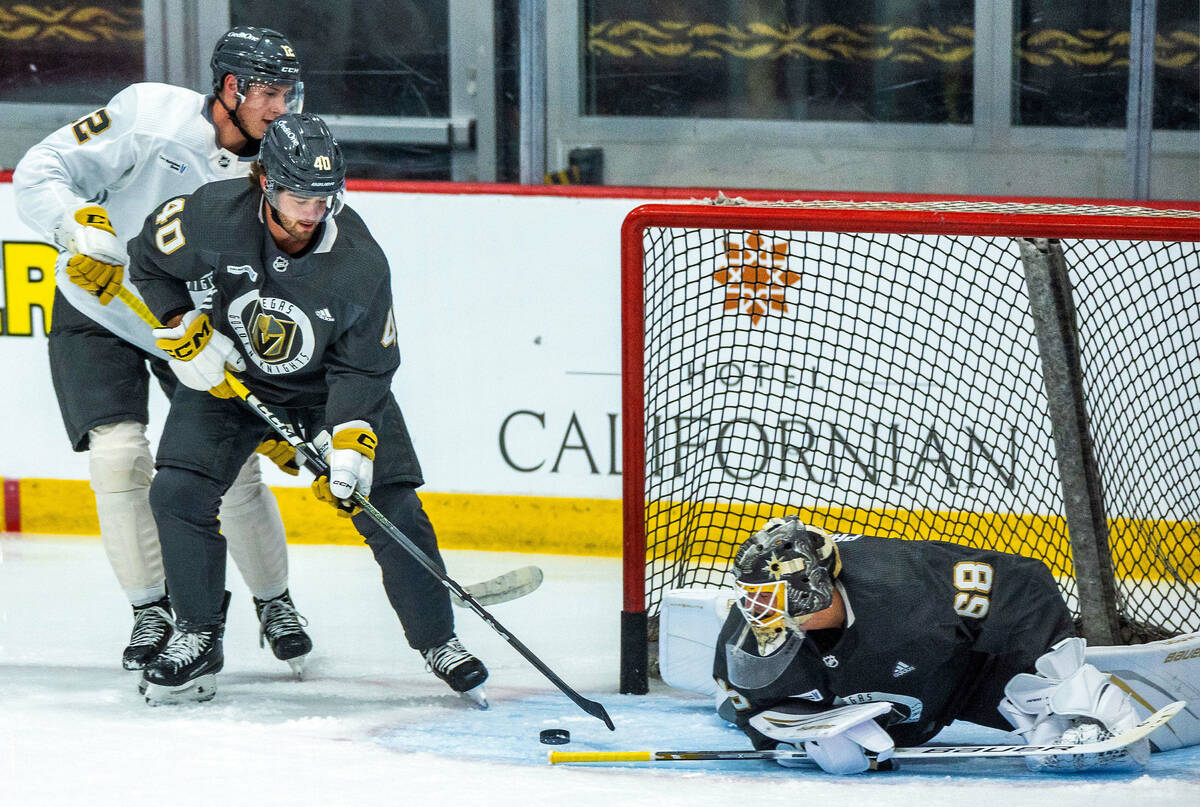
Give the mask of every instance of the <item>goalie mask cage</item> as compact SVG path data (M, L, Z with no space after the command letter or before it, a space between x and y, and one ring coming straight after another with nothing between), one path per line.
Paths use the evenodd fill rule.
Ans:
M737 546L770 518L792 513L831 532L942 540L1040 557L1053 572L1086 637L1095 645L1137 641L1198 629L1200 529L1200 204L1156 206L962 202L854 202L738 203L643 205L628 215L622 231L623 535L622 692L646 692L662 592L672 588L728 585L727 568Z

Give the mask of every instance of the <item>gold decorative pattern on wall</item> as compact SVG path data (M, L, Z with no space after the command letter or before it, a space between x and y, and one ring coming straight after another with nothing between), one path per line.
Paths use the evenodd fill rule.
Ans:
M81 44L129 42L142 42L144 38L142 11L141 5L128 5L110 8L93 5L70 5L55 7L22 3L0 5L0 40L29 42L64 41Z
M589 26L587 37L588 53L622 59L636 58L720 60L728 57L753 60L805 57L819 61L867 62L876 61L959 63L971 59L974 52L974 28L959 25L946 28L864 24L851 27L835 24L780 26L752 22L744 26L668 21L607 20ZM1040 67L1058 64L1074 67L1128 66L1129 31L1082 30L1072 33L1050 29L1018 32L1013 50L1021 61ZM1200 63L1200 38L1194 32L1178 30L1156 35L1156 65L1168 69L1183 68Z

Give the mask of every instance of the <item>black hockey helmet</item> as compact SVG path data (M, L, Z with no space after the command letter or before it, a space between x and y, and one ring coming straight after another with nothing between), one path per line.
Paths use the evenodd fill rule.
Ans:
M752 628L780 634L786 628L797 629L811 615L829 607L833 601L833 580L841 571L840 558L836 544L824 530L804 524L794 515L769 521L765 527L743 543L735 555L733 569L740 595L737 604Z
M278 195L282 189L303 197L328 197L326 216L333 216L341 209L345 186L346 164L340 147L322 119L314 113L284 114L270 124L262 140L258 159L266 178L266 195L272 206L278 208Z
M303 87L300 63L293 47L284 35L275 30L250 26L236 26L222 36L215 46L210 62L215 95L220 92L226 75L232 74L238 79L238 93L244 98L247 86L253 83L291 86L287 99L287 112L301 112L303 104Z

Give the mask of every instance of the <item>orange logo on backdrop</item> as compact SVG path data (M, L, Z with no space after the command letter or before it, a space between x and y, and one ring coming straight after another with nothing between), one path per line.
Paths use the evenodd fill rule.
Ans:
M756 325L770 312L784 313L789 309L784 298L787 288L800 282L800 273L786 268L788 241L767 242L758 231L751 231L743 245L733 238L724 239L726 265L713 273L714 281L725 287L724 310L738 310L750 316L752 325Z

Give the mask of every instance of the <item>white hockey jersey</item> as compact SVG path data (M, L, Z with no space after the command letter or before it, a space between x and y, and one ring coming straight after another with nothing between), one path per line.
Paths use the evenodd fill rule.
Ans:
M165 200L192 192L207 182L247 175L252 158L241 158L218 145L206 97L189 89L156 83L140 83L129 86L113 97L107 106L88 117L58 129L28 151L14 170L13 181L18 212L23 220L53 243L52 233L65 214L89 202L106 208L117 236L123 244L140 232L146 216ZM56 284L74 307L115 334L152 353L166 357L156 348L148 326L122 302L114 298L107 306L66 278L65 266L69 256L63 252L56 265ZM202 282L192 292L198 305L207 292Z

